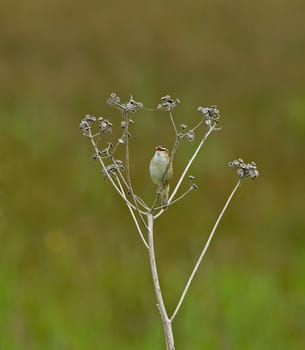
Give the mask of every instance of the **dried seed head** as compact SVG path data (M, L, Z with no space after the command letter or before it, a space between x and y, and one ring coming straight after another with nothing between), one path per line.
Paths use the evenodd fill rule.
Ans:
M135 101L131 95L130 98L130 99L126 105L127 110L128 110L132 113L134 113L139 109L143 108L143 104L140 102Z
M117 106L115 105L120 104L120 97L115 94L116 93L111 93L110 98L108 98L106 103L111 106Z
M105 178L106 178L110 175L114 175L117 176L118 171L124 171L125 169L125 168L122 161L120 160L115 160L114 163L112 163L106 166L106 172L103 168L102 171Z
M91 122L92 123L96 121L96 118L95 117L88 114L87 115L86 114L84 118L87 122Z
M101 156L101 154L102 156L101 151L99 151L93 154L93 160L95 160Z
M256 163L252 161L251 163L246 163L240 158L238 159L228 163L229 166L235 168L239 177L242 179L249 178L254 179L259 176L259 171L258 171Z
M101 118L99 118L99 129L101 134L111 134L112 132L112 124L109 120L105 119L104 120L101 116Z
M79 126L85 136L90 136L91 131L91 127L92 125L96 120L96 118L95 117L88 114L86 115L85 115L81 122Z
M172 111L179 103L180 105L180 101L178 98L174 99L169 95L164 95L166 96L161 97L161 103L157 105L157 110L170 111Z
M143 104L140 102L135 101L132 96L130 96L130 100L126 103L122 103L120 102L120 98L114 93L112 93L110 97L110 98L107 99L107 104L120 110L120 111L126 113L124 114L130 113L134 114L136 111L142 108L143 108Z
M187 133L187 138L189 142L195 141L194 140L195 138L195 134L193 130L189 130Z
M204 119L204 123L210 128L214 123L218 124L219 123L220 115L219 109L216 107L218 106L204 107L201 106L196 109L201 113L202 113Z
M198 188L198 186L194 183L192 183L190 187L190 190L197 190Z

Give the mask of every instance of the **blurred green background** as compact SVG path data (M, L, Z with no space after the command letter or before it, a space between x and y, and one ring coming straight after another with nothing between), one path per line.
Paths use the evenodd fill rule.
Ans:
M108 182L103 180L98 164L92 161L93 149L78 129L83 114L103 115L118 124L120 116L104 103L112 91L127 100L131 94L148 107L155 107L161 96L168 93L182 101L176 112L176 120L190 125L198 120L197 106L218 105L222 115L222 130L212 135L191 171L200 188L166 213L156 224L156 245L161 281L169 311L173 310L195 261L220 210L236 181L236 176L226 163L238 157L257 162L261 175L256 181L243 183L224 218L174 325L177 349L305 349L305 296L304 151L305 121L305 6L303 0L213 1L107 1L31 0L25 1L3 0L0 12L0 288L0 350L164 349L163 336L155 301L146 251L138 237L127 209ZM148 166L155 144L170 146L174 139L166 114L143 111L136 115L131 142L132 173L136 190L150 203L156 190L149 179ZM197 142L192 145L185 143L178 152L175 167L177 176Z

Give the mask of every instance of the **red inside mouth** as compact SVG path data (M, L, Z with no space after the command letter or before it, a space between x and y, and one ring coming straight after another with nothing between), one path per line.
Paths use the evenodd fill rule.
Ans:
M157 150L155 151L164 151L168 152L168 151L165 147L161 146L157 146L155 149Z

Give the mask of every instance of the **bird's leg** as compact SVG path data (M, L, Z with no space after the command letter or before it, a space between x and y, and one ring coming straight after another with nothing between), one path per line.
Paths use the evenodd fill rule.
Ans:
M161 183L158 187L156 194L157 198L160 199L163 186Z

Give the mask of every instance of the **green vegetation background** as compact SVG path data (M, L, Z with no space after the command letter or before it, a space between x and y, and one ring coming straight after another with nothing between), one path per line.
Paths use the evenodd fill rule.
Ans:
M104 103L111 92L117 92L125 101L131 93L148 107L156 106L161 96L168 93L182 101L176 112L176 120L190 124L199 118L196 106L217 104L221 110L223 129L211 137L191 173L196 176L199 189L165 214L156 225L157 255L162 284L169 309L173 309L205 239L237 178L226 163L239 156L257 162L262 176L256 181L243 184L222 222L211 247L174 324L177 349L305 349L305 281L304 166L305 106L305 28L303 0L213 1L73 1L3 0L0 13L0 271L0 350L164 349L163 338L151 282L148 260L125 206L102 177L97 164L92 161L92 149L77 127L85 113L107 116L116 124L120 117ZM173 137L168 120L163 113L141 112L136 117L132 140L132 172L136 189L149 201L155 190L149 178L148 166L155 144L171 145ZM194 146L185 144L179 152L175 166L177 175Z

